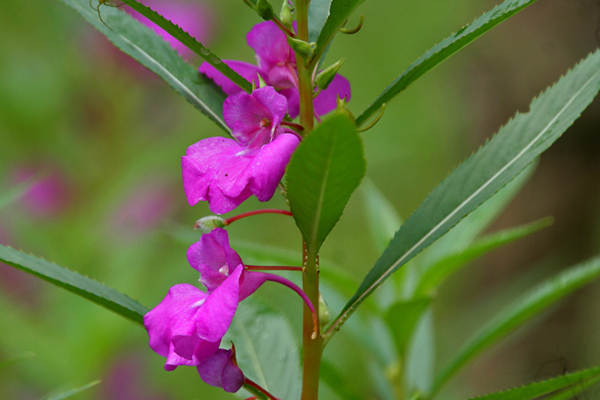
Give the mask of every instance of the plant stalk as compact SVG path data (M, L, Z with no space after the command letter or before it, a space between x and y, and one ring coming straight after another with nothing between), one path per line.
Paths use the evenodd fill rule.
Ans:
M300 123L304 128L302 135L306 136L313 130L314 126L313 97L312 70L308 67L309 60L296 53L296 62L297 66L300 101ZM304 41L308 42L308 12L309 0L297 0L296 4L297 20L297 38Z
M323 348L323 340L321 336L319 323L314 327L313 315L310 309L306 305L304 306L303 327L303 380L301 400L317 400L318 398L320 367ZM303 248L303 265L304 269L303 278L303 290L314 306L317 317L319 314L319 275L318 254L307 247L305 242Z

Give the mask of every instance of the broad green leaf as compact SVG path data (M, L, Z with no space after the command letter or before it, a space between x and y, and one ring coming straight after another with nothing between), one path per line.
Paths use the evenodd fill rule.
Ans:
M477 241L463 251L454 253L447 256L433 265L428 267L423 275L416 291L417 295L432 295L435 290L440 286L445 279L473 260L484 255L493 250L527 236L543 228L547 227L553 223L553 218L545 218L529 224L501 231L487 236Z
M589 369L568 374L549 379L545 381L538 382L521 387L501 392L495 393L470 399L473 400L532 400L544 395L558 391L571 386L579 386L583 384L585 386L587 382L596 381L600 378L600 367L595 367Z
M347 400L362 400L363 398L356 393L356 389L351 386L352 385L339 369L325 359L321 360L321 378L329 387L332 391L342 399Z
M592 100L600 88L600 50L597 50L531 103L530 112L523 114L519 113L490 140L438 185L400 229L388 247L365 278L356 292L333 323L330 332L337 330L355 309L390 275L447 232L462 219L502 188L561 136Z
M60 0L77 11L90 23L103 34L121 50L161 77L183 97L195 107L202 112L226 132L230 132L222 117L222 106L226 96L222 90L211 80L199 73L197 69L184 61L171 46L153 31L123 11L110 7L100 6L100 12L108 27L99 20L97 12L89 6L89 0Z
M289 322L284 315L252 298L240 303L230 329L224 338L223 343L233 342L236 347L237 360L245 375L277 397L283 399L299 399L301 391L301 376L300 359L297 340Z
M364 179L361 192L363 196L366 210L367 223L372 235L376 248L379 252L383 252L401 225L401 220L394 207L390 202L370 179Z
M354 125L346 116L338 114L327 119L305 138L294 153L287 170L286 180L287 193L292 213L309 249L316 252L339 219L352 193L358 186L366 170L362 141Z
M312 0L309 5L308 16L309 42L316 42L330 14L330 7L332 0Z
M0 261L31 274L83 297L143 326L143 317L149 310L144 306L120 292L96 281L50 262L5 246L0 245Z
M21 361L33 358L36 355L32 352L25 352L27 353L20 354L16 356L6 359L0 360L0 369L8 367Z
M376 99L357 119L357 125L361 126L386 103L387 103L411 84L427 72L483 34L529 5L533 4L537 0L508 0L485 13L479 18L459 30L435 46L415 61L379 95Z
M364 0L332 0L329 11L329 15L316 41L317 46L312 60L319 60L326 50L329 44L351 14Z
M557 275L551 279L539 285L524 295L512 304L505 308L499 315L484 326L469 339L447 365L436 377L433 391L437 392L444 384L471 360L546 309L569 294L600 277L600 256L587 262L571 268Z
M78 388L72 389L60 394L51 396L49 397L45 397L44 400L61 400L66 399L84 391L89 389L94 386L95 386L101 382L99 379L88 384Z
M401 301L394 304L389 308L386 317L389 326L392 332L397 351L403 360L409 340L413 335L417 324L430 303L431 298L418 298L407 301Z

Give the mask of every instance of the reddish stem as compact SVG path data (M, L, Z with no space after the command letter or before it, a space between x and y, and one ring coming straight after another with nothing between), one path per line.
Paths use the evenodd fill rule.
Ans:
M252 211L245 213L240 214L224 220L223 222L225 226L226 226L238 220L251 216L261 214L265 214L269 213L274 214L281 214L290 216L294 216L291 212L286 210L272 209L264 209L262 210L258 210Z
M303 269L302 267L290 266L262 266L244 265L244 269L252 271L253 270L262 270L281 271L285 270L296 271L302 271Z
M263 274L267 277L266 280L275 282L280 283L295 291L304 301L312 314L313 326L313 339L315 339L317 335L318 327L318 319L317 314L313 305L311 301L301 288L292 282L280 276L268 273Z
M247 385L259 391L269 398L271 400L279 400L271 394L265 389L263 388L259 385L251 380L247 378L245 378L244 386L245 385ZM256 397L257 396L253 397L256 398Z

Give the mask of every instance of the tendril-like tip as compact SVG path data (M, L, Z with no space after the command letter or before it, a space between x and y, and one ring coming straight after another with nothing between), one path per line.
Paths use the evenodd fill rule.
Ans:
M364 14L361 14L359 23L358 24L355 28L351 29L343 28L345 27L340 28L340 32L346 34L353 34L358 33L361 29L363 25L364 21Z
M358 129L359 132L363 132L368 130L375 126L379 121L382 117L385 111L386 106L385 102L381 107L380 110L381 110L378 116L370 123L366 126Z

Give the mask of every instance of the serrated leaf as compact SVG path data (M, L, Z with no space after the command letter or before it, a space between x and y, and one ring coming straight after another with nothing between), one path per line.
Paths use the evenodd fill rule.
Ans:
M146 307L122 293L96 281L50 262L5 246L0 245L0 261L10 265L81 296L143 326L143 316L149 311Z
M573 396L576 396L590 387L596 384L600 381L600 377L596 377L585 381L581 381L574 384L570 387L558 393L552 395L548 397L544 400L577 400L578 398Z
M89 7L89 0L59 0L73 8L121 50L161 77L165 81L183 97L225 131L230 132L222 117L222 106L226 96L222 90L211 80L199 73L197 69L185 62L170 45L153 31L123 11L110 7L100 7L102 18L110 28L101 22L96 11Z
M440 372L436 377L432 392L437 392L444 384L471 360L546 309L574 291L600 277L600 256L585 263L575 266L545 282L539 285L518 299L512 304L505 308L500 314L474 334L445 367Z
M488 142L454 171L439 185L432 192L399 230L390 244L363 281L358 289L329 329L329 333L336 331L358 306L390 275L424 249L446 233L462 219L502 188L559 138L594 98L600 88L600 51L596 50L539 97L532 102L530 112L523 114L519 113Z
M329 15L316 41L317 45L312 59L320 59L326 50L329 44L351 14L364 0L332 0L329 10Z
M553 218L544 218L529 224L493 233L475 242L465 250L454 253L447 256L431 266L427 267L416 290L417 296L422 295L431 295L442 284L444 280L464 266L475 259L482 256L495 249L530 235L546 227L550 226L553 222Z
M361 126L386 103L387 103L411 84L427 72L480 36L519 11L532 4L538 0L507 0L456 32L432 48L414 62L380 94L371 105L357 117L357 126Z
M472 400L532 400L544 395L560 390L573 385L586 384L582 382L597 381L600 377L600 367L595 367L589 369L568 374L549 379L545 381L538 382L517 388L501 392L486 395L469 399Z
M286 178L287 193L292 213L309 249L316 252L339 219L352 193L358 186L366 170L362 141L355 127L347 117L342 115L334 115L317 127L298 147L294 153L287 170Z
M44 400L61 400L66 399L84 391L89 389L94 386L95 386L101 382L99 379L88 384L78 388L72 389L60 394L51 396L49 397L45 397Z
M236 354L238 362L245 375L257 383L279 399L299 399L301 392L301 379L300 358L298 350L298 342L291 327L289 322L284 315L254 299L248 299L240 304L230 328L222 343L233 341L236 347Z

